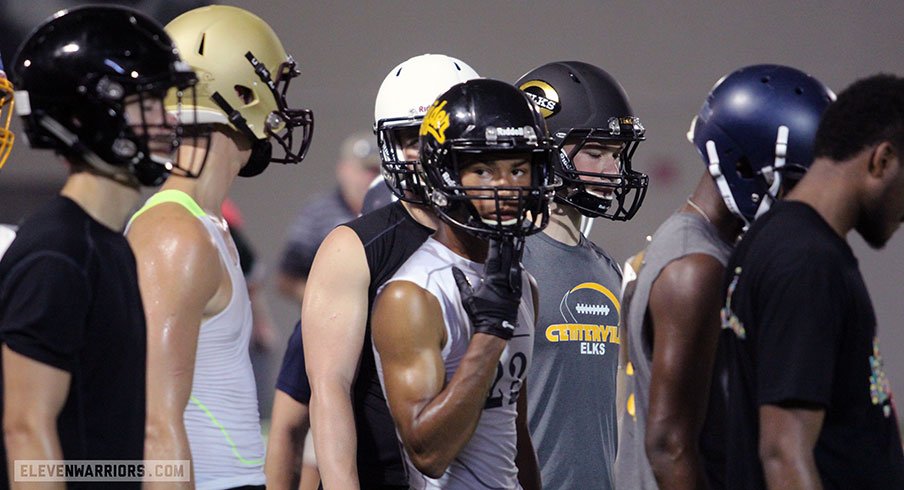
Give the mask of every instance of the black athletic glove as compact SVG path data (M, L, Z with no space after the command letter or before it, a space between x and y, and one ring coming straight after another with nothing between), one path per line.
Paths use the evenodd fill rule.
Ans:
M461 296L463 306L471 321L474 331L496 336L505 340L511 339L517 324L517 316L522 294L522 270L520 261L523 249L523 239L516 242L510 238L505 238L499 241L490 239L484 277L479 286L473 289L462 271L455 266L451 269Z

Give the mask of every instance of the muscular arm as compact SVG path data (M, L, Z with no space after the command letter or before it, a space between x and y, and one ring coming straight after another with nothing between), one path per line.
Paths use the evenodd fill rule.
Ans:
M190 397L200 324L221 283L222 266L216 249L204 227L198 220L174 204L162 204L139 217L131 228L127 237L136 255L139 280L147 322L147 412L145 458L151 460L192 459L183 420L183 414Z
M363 345L368 309L368 291L370 275L363 246L355 233L349 227L339 226L327 236L314 259L302 308L302 322L306 368L312 391L310 408L312 429L324 488L358 488L356 460L357 443L351 393Z
M65 403L69 390L71 375L66 371L47 365L15 352L3 344L2 351L3 381L3 427L7 461L0 463L8 465L9 483L13 489L27 483L15 483L14 460L62 460L63 456L57 431L57 419ZM65 488L65 483L59 482L42 488Z
M495 336L479 333L473 335L463 358L452 379L446 382L444 364L441 353L445 330L441 308L436 298L415 284L405 281L398 281L387 285L375 301L372 324L375 348L380 353L388 404L406 451L415 466L431 479L441 476L471 437L477 426L501 354L507 342Z
M783 488L807 489L816 490L822 488L813 453L824 419L825 411L814 407L809 408L799 407L786 407L774 405L762 405L759 411L760 428L759 443L759 452L768 488L772 489Z
M290 490L294 475L300 471L299 461L309 425L308 407L297 401L287 394L278 389L275 392L267 447L265 469L267 488L275 490Z
M653 333L653 354L650 393L650 406L646 429L645 450L660 488L665 489L707 488L707 484L699 451L698 442L708 403L710 383L720 327L719 322L720 290L724 268L715 258L701 254L693 254L669 263L652 285L648 309Z

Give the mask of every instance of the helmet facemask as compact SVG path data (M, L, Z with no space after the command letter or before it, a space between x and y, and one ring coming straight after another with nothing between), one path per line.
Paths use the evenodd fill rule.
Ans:
M429 177L425 176L424 181L442 185L428 185L427 193L437 213L449 223L479 237L496 239L509 238L521 238L539 232L547 225L549 217L549 203L556 185L551 162L553 148L543 147L527 148L523 145L505 149L493 149L451 145L441 163L428 165L427 171L432 173ZM504 159L523 159L527 161L531 171L531 183L526 186L467 186L462 184L461 172L477 161L488 163ZM485 211L480 212L478 206Z
M297 109L289 108L286 97L289 85L292 79L301 75L294 60L290 55L285 62L279 65L275 82L266 67L255 58L252 53L248 52L246 57L254 68L255 72L270 91L276 101L277 109L269 114L265 122L265 132L284 150L284 156L279 158L271 158L271 162L286 164L296 164L301 162L306 155L311 143L314 129L314 121L313 112L309 109ZM301 128L301 139L296 143L294 136L295 128Z
M572 129L564 133L558 146L558 156L555 167L556 175L564 182L555 195L556 200L576 208L583 215L591 218L602 217L618 221L629 221L642 205L649 182L648 175L633 170L631 162L638 145L644 138L644 128L636 117L610 118L609 128L590 128ZM577 168L574 160L585 147L600 145L600 151L613 146L621 146L617 158L617 168L613 171L582 171Z
M405 154L406 148L418 144L418 129L424 117L413 117L409 118L387 119L378 122L376 132L381 158L381 174L394 194L401 200L416 204L426 204L422 182L417 170L418 163L417 159L409 160Z
M8 158L14 143L14 135L9 129L9 127L14 106L13 91L13 87L1 70L0 73L0 170Z

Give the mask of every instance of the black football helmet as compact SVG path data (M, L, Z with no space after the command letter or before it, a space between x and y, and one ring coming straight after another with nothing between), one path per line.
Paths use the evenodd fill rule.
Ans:
M639 142L645 140L645 128L634 114L622 87L611 75L596 66L576 61L565 61L545 64L526 73L516 83L538 106L545 119L558 149L558 157L555 162L555 171L564 184L556 191L555 200L573 206L587 217L603 217L613 220L626 221L632 218L641 206L645 196L649 180L647 175L633 170L631 160ZM574 157L591 141L607 145L623 145L618 155L618 173L579 171L574 164ZM573 145L567 152L566 145Z
M541 231L548 222L549 212L548 205L556 185L552 162L553 143L548 135L545 123L536 106L523 93L508 83L491 79L474 79L455 85L438 97L428 110L420 127L420 168L428 202L442 219L473 234L486 238L520 238ZM524 156L531 161L531 186L486 186L478 187L464 186L461 181L461 171L476 156L489 160ZM494 201L496 208L495 219L482 218L472 201L477 199ZM515 202L518 218L503 220L501 210Z
M129 185L159 186L170 172L195 178L200 172L200 166L188 161L184 167L171 159L179 142L178 128L164 112L163 98L171 89L190 92L196 81L194 73L181 59L172 41L157 22L134 10L117 6L87 6L61 11L35 29L20 47L11 66L11 77L18 91L17 113L23 118L25 134L33 148L53 149L74 161L83 163L99 173ZM139 115L127 116L127 104L137 100ZM152 115L150 107L159 112Z

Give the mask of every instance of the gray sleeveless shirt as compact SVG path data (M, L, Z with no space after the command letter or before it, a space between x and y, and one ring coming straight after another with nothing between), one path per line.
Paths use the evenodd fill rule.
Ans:
M649 394L652 363L652 331L646 323L647 307L652 286L662 270L671 262L687 255L699 253L712 256L725 266L733 247L722 240L715 227L698 214L680 212L674 214L659 227L645 251L634 284L626 288L623 309L623 349L627 350L627 362L624 379L626 388L624 405L617 407L619 423L619 444L615 467L616 488L629 489L654 489L658 488L645 452L644 442L649 404Z

